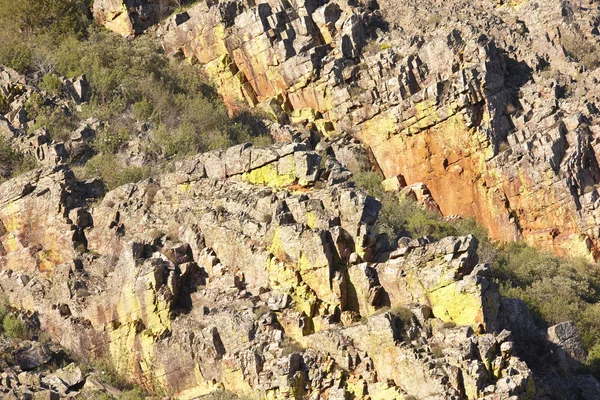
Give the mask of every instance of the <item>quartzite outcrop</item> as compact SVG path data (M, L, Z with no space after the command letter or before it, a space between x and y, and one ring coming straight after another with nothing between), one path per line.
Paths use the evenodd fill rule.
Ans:
M243 145L190 157L178 163L175 172L103 193L97 181L79 182L67 166L60 164L30 172L0 185L0 287L11 305L38 317L40 328L77 358L106 358L121 374L151 390L163 390L174 398L191 399L221 388L271 398L351 398L404 399L411 395L420 398L533 398L544 391L518 353L510 328L543 343L546 334L536 329L527 313L511 314L519 302L500 299L497 288L490 280L489 266L478 264L475 237L450 237L440 240L403 238L391 250L381 246L377 232L378 201L352 186L351 175L335 158L314 152L306 143L291 143L262 148ZM573 327L556 327L549 335L547 346L562 348L556 369L569 375L583 358ZM581 377L584 386L594 388L594 379Z
M530 244L562 254L597 257L600 236L596 212L600 177L597 156L597 60L594 55L598 39L597 2L539 1L496 2L377 1L363 2L325 1L227 1L199 2L185 12L172 16L157 30L166 52L198 62L232 106L238 99L267 110L277 118L314 125L324 136L351 135L363 141L387 178L399 178L408 185L424 181L444 215L476 216L495 238L509 241L523 238ZM135 26L122 34L135 34Z
M0 184L0 289L11 306L35 317L43 331L77 358L104 358L122 375L152 391L161 391L173 398L192 399L222 389L266 398L389 399L500 399L565 397L599 398L600 383L579 369L586 356L572 322L538 330L523 302L500 297L487 265L479 264L475 237L402 238L389 249L378 230L379 201L353 186L351 171L362 170L369 160L348 137L359 139L388 179L387 185L424 198L429 207L438 207L444 215L477 216L497 239L513 240L519 238L561 252L594 256L599 235L595 218L599 169L595 153L596 72L586 66L595 60L568 52L567 39L590 40L597 34L595 19L568 3L528 2L506 4L415 2L245 2L231 1L200 2L162 23L156 30L167 52L199 62L232 108L241 99L272 114L281 124L303 124L325 138L317 147L287 126L271 125L291 142L265 147L240 145L179 160L174 171L106 192L98 180L80 181L64 162L68 157L85 160L99 121L88 120L62 143L53 142L43 129L26 136L25 101L38 91L10 69L0 70L0 135L38 160L42 167ZM93 8L99 23L130 37L157 23L163 2L96 1ZM51 374L18 377L16 368L0 378L2 394L40 389L29 380L39 378L45 395L56 396L72 378L77 387L84 379L73 365ZM86 100L85 77L63 83L75 103ZM526 363L531 348L546 355L544 370Z

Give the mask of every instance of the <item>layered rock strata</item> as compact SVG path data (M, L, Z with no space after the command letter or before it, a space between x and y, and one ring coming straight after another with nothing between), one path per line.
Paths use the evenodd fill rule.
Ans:
M597 191L600 175L597 158L597 98L593 51L598 33L592 12L599 7L594 3L576 6L546 1L488 5L477 2L455 3L396 1L370 2L367 6L343 1L318 2L310 1L281 2L272 0L253 3L241 1L201 2L184 13L173 16L158 29L166 52L199 62L232 108L240 100L269 111L274 117L313 126L326 137L339 134L356 136L371 150L378 165L387 178L399 176L408 184L425 182L444 215L474 216L487 227L493 238L508 241L520 239L557 253L596 258L598 249Z
M350 173L331 156L321 163L321 156L300 142L260 148L244 145L191 157L179 163L176 172L135 184L128 184L106 194L97 205L93 200L103 194L94 181L80 183L64 165L34 171L0 185L0 264L3 276L0 286L13 306L38 315L42 330L78 357L106 357L119 372L150 389L161 388L176 398L193 398L223 387L239 393L260 393L268 398L299 398L303 396L392 398L421 397L533 396L536 387L530 370L511 349L511 332L503 331L499 314L502 308L496 287L490 282L488 266L477 264L477 242L473 237L447 238L440 241L402 239L392 252L378 246L376 221L380 203L349 184Z

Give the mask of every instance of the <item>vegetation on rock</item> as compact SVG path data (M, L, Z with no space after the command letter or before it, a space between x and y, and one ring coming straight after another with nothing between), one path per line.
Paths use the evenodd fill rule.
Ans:
M428 235L438 239L447 236L473 234L479 239L479 254L480 262L491 263L494 280L500 285L500 292L504 297L521 299L527 304L538 325L543 328L565 321L575 321L585 346L589 350L588 365L596 375L600 377L600 271L597 266L581 259L559 257L521 243L492 243L483 227L472 220L459 219L451 222L442 218L440 214L426 210L420 205L412 200L399 197L396 193L384 191L380 175L374 172L365 172L355 175L355 183L382 201L380 220L384 231L393 239L402 236L418 237Z
M11 147L4 138L0 136L0 183L9 178L35 167L37 163L33 157L22 154Z
M147 177L153 169L162 168L159 164L162 160L230 146L242 142L270 143L270 138L261 128L260 120L245 109L230 117L214 89L207 84L197 67L173 60L164 55L159 43L148 35L132 41L93 25L87 10L91 5L89 1L58 0L28 1L21 2L0 1L0 40L4 41L0 53L0 63L25 74L42 92L33 94L26 103L27 117L35 122L28 125L28 133L45 126L51 138L58 142L66 141L73 130L84 120L95 118L102 122L93 146L98 155L91 160L92 165L83 169L87 177L101 176L109 188ZM43 94L68 99L64 79L77 78L84 75L90 87L89 101L79 106L69 101L65 107L58 107ZM4 143L0 143L0 164L3 169L1 176L8 177L31 166L30 162L22 162L23 157L6 150ZM133 165L123 157L113 157L132 140L137 140L143 161ZM18 30L13 24L18 21Z
M217 21L197 37L173 34L195 15L180 15L156 31L150 26L190 1L160 0L121 10L123 17L152 10L144 27L126 26L123 30L131 36L149 28L151 33L129 40L91 23L91 0L0 0L0 63L19 72L0 70L12 87L0 92L3 128L0 138L0 182L40 165L51 166L26 183L16 178L0 191L0 261L12 300L26 298L35 312L46 313L43 323L55 326L73 351L108 357L84 367L86 377L100 375L126 399L144 398L144 391L130 383L137 380L156 392L163 385L183 391L205 383L202 368L211 369L212 390L223 376L231 388L260 388L268 398L313 389L312 397L330 393L334 381L344 398L370 391L413 398L402 391L442 396L534 395L532 367L522 363L563 357L567 344L584 339L588 369L600 377L600 272L588 261L554 256L519 243L494 243L473 219L447 218L415 202L400 192L385 191L376 172L356 172L343 157L362 170L356 151L336 142L334 124L370 144L371 159L402 152L403 159L380 165L389 177L428 158L420 177L453 173L463 189L477 186L478 194L501 193L499 221L524 236L534 230L518 223L526 218L521 198L531 198L529 168L517 169L519 181L514 188L497 190L510 177L497 173L504 157L519 157L519 147L543 151L549 183L562 182L561 161L570 162L566 190L580 207L596 207L598 168L592 160L590 118L580 113L560 121L570 106L557 113L543 139L523 136L561 108L567 78L550 70L547 56L535 59L536 78L553 79L551 93L531 95L521 79L529 80L534 70L486 37L477 33L477 24L440 35L425 54L419 49L432 38L415 34L405 50L400 39L365 34L387 29L376 2L339 4L287 6L274 13L261 3L260 21L247 17L231 40L225 40L237 17L255 6L233 2L201 2ZM211 78L224 73L242 95L302 125L298 136L303 142L263 148L237 146L229 151L198 154L246 142L263 145L273 142L264 121L244 105L235 110L206 80L207 69L166 55L162 47L219 62ZM512 334L490 328L501 323L502 300L521 299L536 319L534 338L557 354L514 354ZM580 63L579 74L598 67L597 46L567 28L557 39L561 56ZM2 344L40 338L35 320L1 308ZM429 34L448 19L437 14L419 20ZM564 337L551 342L549 331L567 320ZM480 207L477 197L464 201L441 195L444 202ZM180 49L182 37L202 44L202 49ZM205 399L241 398L219 389ZM268 39L245 49L250 36ZM109 193L95 186L94 177L100 177ZM94 398L111 398L103 386ZM428 160L435 151L445 155L443 160ZM522 197L510 206L510 190ZM64 391L84 385L82 378ZM585 112L598 113L592 101ZM491 19L490 37L499 23ZM568 153L580 147L580 159ZM186 367L170 368L174 359ZM549 373L571 370L561 365ZM551 106L533 104L546 98ZM160 183L146 179L162 175ZM397 360L412 360L399 368Z

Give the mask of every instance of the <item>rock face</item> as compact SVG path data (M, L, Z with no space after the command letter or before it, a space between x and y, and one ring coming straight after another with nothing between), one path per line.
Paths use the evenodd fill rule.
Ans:
M96 0L93 3L93 14L95 19L107 28L120 34L126 37L131 37L142 32L150 26L157 23L171 8L172 2L164 0Z
M287 143L264 148L243 145L190 157L179 162L174 172L135 184L128 184L104 194L95 181L79 182L63 164L38 170L0 185L0 287L12 306L38 316L40 328L77 358L106 358L121 374L151 390L159 388L175 398L191 399L224 387L238 393L259 393L267 398L342 398L403 399L410 395L420 398L535 398L536 386L532 372L513 347L497 288L489 279L489 266L478 264L475 237L450 237L437 241L402 238L390 252L378 245L377 222L380 203L352 186L350 173L334 158L316 153L307 143ZM571 379L572 365L567 365L578 342L573 330L556 328L548 335L564 350L565 379ZM58 382L81 379L74 368L57 375Z
M182 14L172 16L158 31L166 51L199 62L231 106L242 100L296 123L308 123L327 137L339 134L358 137L370 150L387 179L399 176L407 185L424 182L444 215L474 216L487 227L494 238L508 241L523 238L530 244L559 253L597 258L599 238L596 210L600 172L597 157L597 100L594 50L597 31L592 11L599 8L594 1L577 6L549 1L485 4L480 2L392 1L368 2L367 6L343 1L263 1L257 2L235 1L201 2Z
M10 69L0 66L0 139L7 142L12 147L30 157L40 164L46 166L53 166L65 162L69 159L84 161L92 156L91 142L95 136L99 123L96 119L90 119L82 123L80 127L63 140L53 139L51 134L43 127L31 132L30 127L34 126L36 122L27 111L27 104L31 107L38 107L45 106L59 109L67 115L71 112L69 108L70 101L78 105L89 100L89 90L87 82L84 76L69 80L63 78L61 82L66 94L62 98L51 96L28 82L25 77ZM0 169L0 179L4 178L6 174Z
M600 383L579 369L586 355L573 323L564 323L540 331L522 301L500 298L488 266L479 263L475 237L402 238L389 249L379 232L380 202L354 186L351 174L368 169L371 162L386 175L386 188L400 192L445 215L476 216L498 240L520 239L560 252L595 257L600 235L595 218L600 170L596 157L596 89L581 97L582 86L593 87L599 73L585 68L592 61L569 47L566 38L584 40L597 34L596 21L565 3L540 2L502 5L420 2L268 1L204 1L169 19L156 30L167 53L199 62L232 109L242 100L265 111L280 122L269 126L278 143L267 148L243 144L178 160L173 171L107 192L100 181L79 181L64 161L69 157L85 161L99 121L88 120L61 143L43 129L24 135L29 122L24 103L40 93L12 70L0 69L0 136L37 159L41 168L0 184L0 291L11 306L37 318L39 327L77 359L103 358L127 379L177 399L194 399L220 389L272 399L519 399L545 398L551 394L598 399ZM52 399L84 384L84 374L73 364L53 372L19 375L47 364L50 350L27 342L24 350L2 368L0 392L27 397L30 390ZM94 1L96 20L125 36L134 36L161 20L166 1ZM76 104L88 100L85 78L62 82ZM531 342L552 360L540 370L526 363Z

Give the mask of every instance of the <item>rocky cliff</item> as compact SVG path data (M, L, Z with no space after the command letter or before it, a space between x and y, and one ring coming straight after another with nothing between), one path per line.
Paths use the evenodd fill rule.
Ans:
M475 216L497 240L520 240L558 253L596 258L599 238L595 203L600 173L597 158L597 104L596 79L597 4L593 2L437 2L387 1L383 2L310 1L285 2L275 1L254 2L236 1L202 2L170 18L157 30L167 52L200 63L232 108L239 100L264 109L280 120L311 124L325 136L353 135L369 148L385 176L409 184L425 182L444 215ZM135 34L137 24L127 30L117 30L126 35ZM135 14L129 13L129 19L135 23Z
M199 64L233 114L247 103L272 120L263 125L277 143L266 147L244 144L171 160L165 157L163 170L149 178L108 190L100 179L83 179L77 170L98 151L95 137L103 121L88 119L63 138L35 126L26 109L36 97L51 109L76 109L91 98L87 78L59 79L63 95L50 95L28 78L2 66L0 76L0 139L34 160L38 167L0 184L0 298L55 343L51 344L0 342L5 356L0 377L0 393L8 398L49 398L83 396L84 386L116 398L120 394L72 364L43 370L59 354L66 360L105 360L117 373L152 393L178 399L197 399L224 390L258 399L501 399L600 398L600 383L583 368L588 356L572 321L540 329L523 301L502 297L489 265L480 262L476 236L385 238L380 214L383 204L355 184L355 173L373 168L385 175L384 187L420 201L427 208L447 216L476 217L496 240L520 240L562 254L597 258L600 242L596 213L600 172L596 154L597 75L594 37L598 35L595 3L508 2L315 1L200 1L162 21L173 2L96 0L93 9L95 20L123 36L156 35L170 56ZM153 122L141 121L121 155L133 164L149 162L141 149ZM0 179L12 174L0 167Z
M178 163L175 172L104 193L96 181L79 182L63 163L33 171L0 185L0 286L10 305L38 317L40 328L77 358L105 358L123 375L151 390L159 390L179 399L193 399L221 388L267 398L370 398L374 399L439 398L534 398L545 393L543 380L536 383L531 370L520 357L514 342L526 337L555 349L558 367L567 378L585 356L572 325L553 327L550 335L538 330L521 302L500 298L496 285L490 281L489 265L478 264L475 237L448 237L436 242L428 238L402 239L390 251L377 246L377 219L380 203L352 185L350 172L334 158L314 151L305 143L293 143L264 148L243 145L190 157ZM594 393L598 385L593 378L576 375L580 386Z
M217 381L236 391L262 390L267 396L300 396L311 393L343 398L346 393L379 395L385 398L411 393L422 397L482 393L491 377L509 376L504 370L515 365L519 374L507 378L512 384L498 389L514 395L534 391L528 368L507 351L502 357L499 345L510 342L509 334L475 336L472 329L492 331L500 305L497 292L486 278L486 266L476 265L476 242L472 237L447 239L430 245L426 240L407 242L379 262L369 263L370 231L378 212L378 202L343 183L349 178L334 160L327 162L330 185L323 189L308 189L318 178L320 157L293 143L270 150L241 146L183 161L176 172L151 181L127 185L107 194L97 206L90 208L85 199L97 196L87 183L78 183L68 169L60 166L33 172L2 185L2 288L13 306L40 314L41 327L64 346L82 357L107 357L125 374L152 388L162 387L180 398L191 398L209 392ZM452 356L454 365L436 366L428 339L436 336L443 347L446 340L465 342L468 362L461 367L462 357ZM478 340L485 344L486 359L477 358ZM394 311L400 305L413 308L415 314L408 310Z

